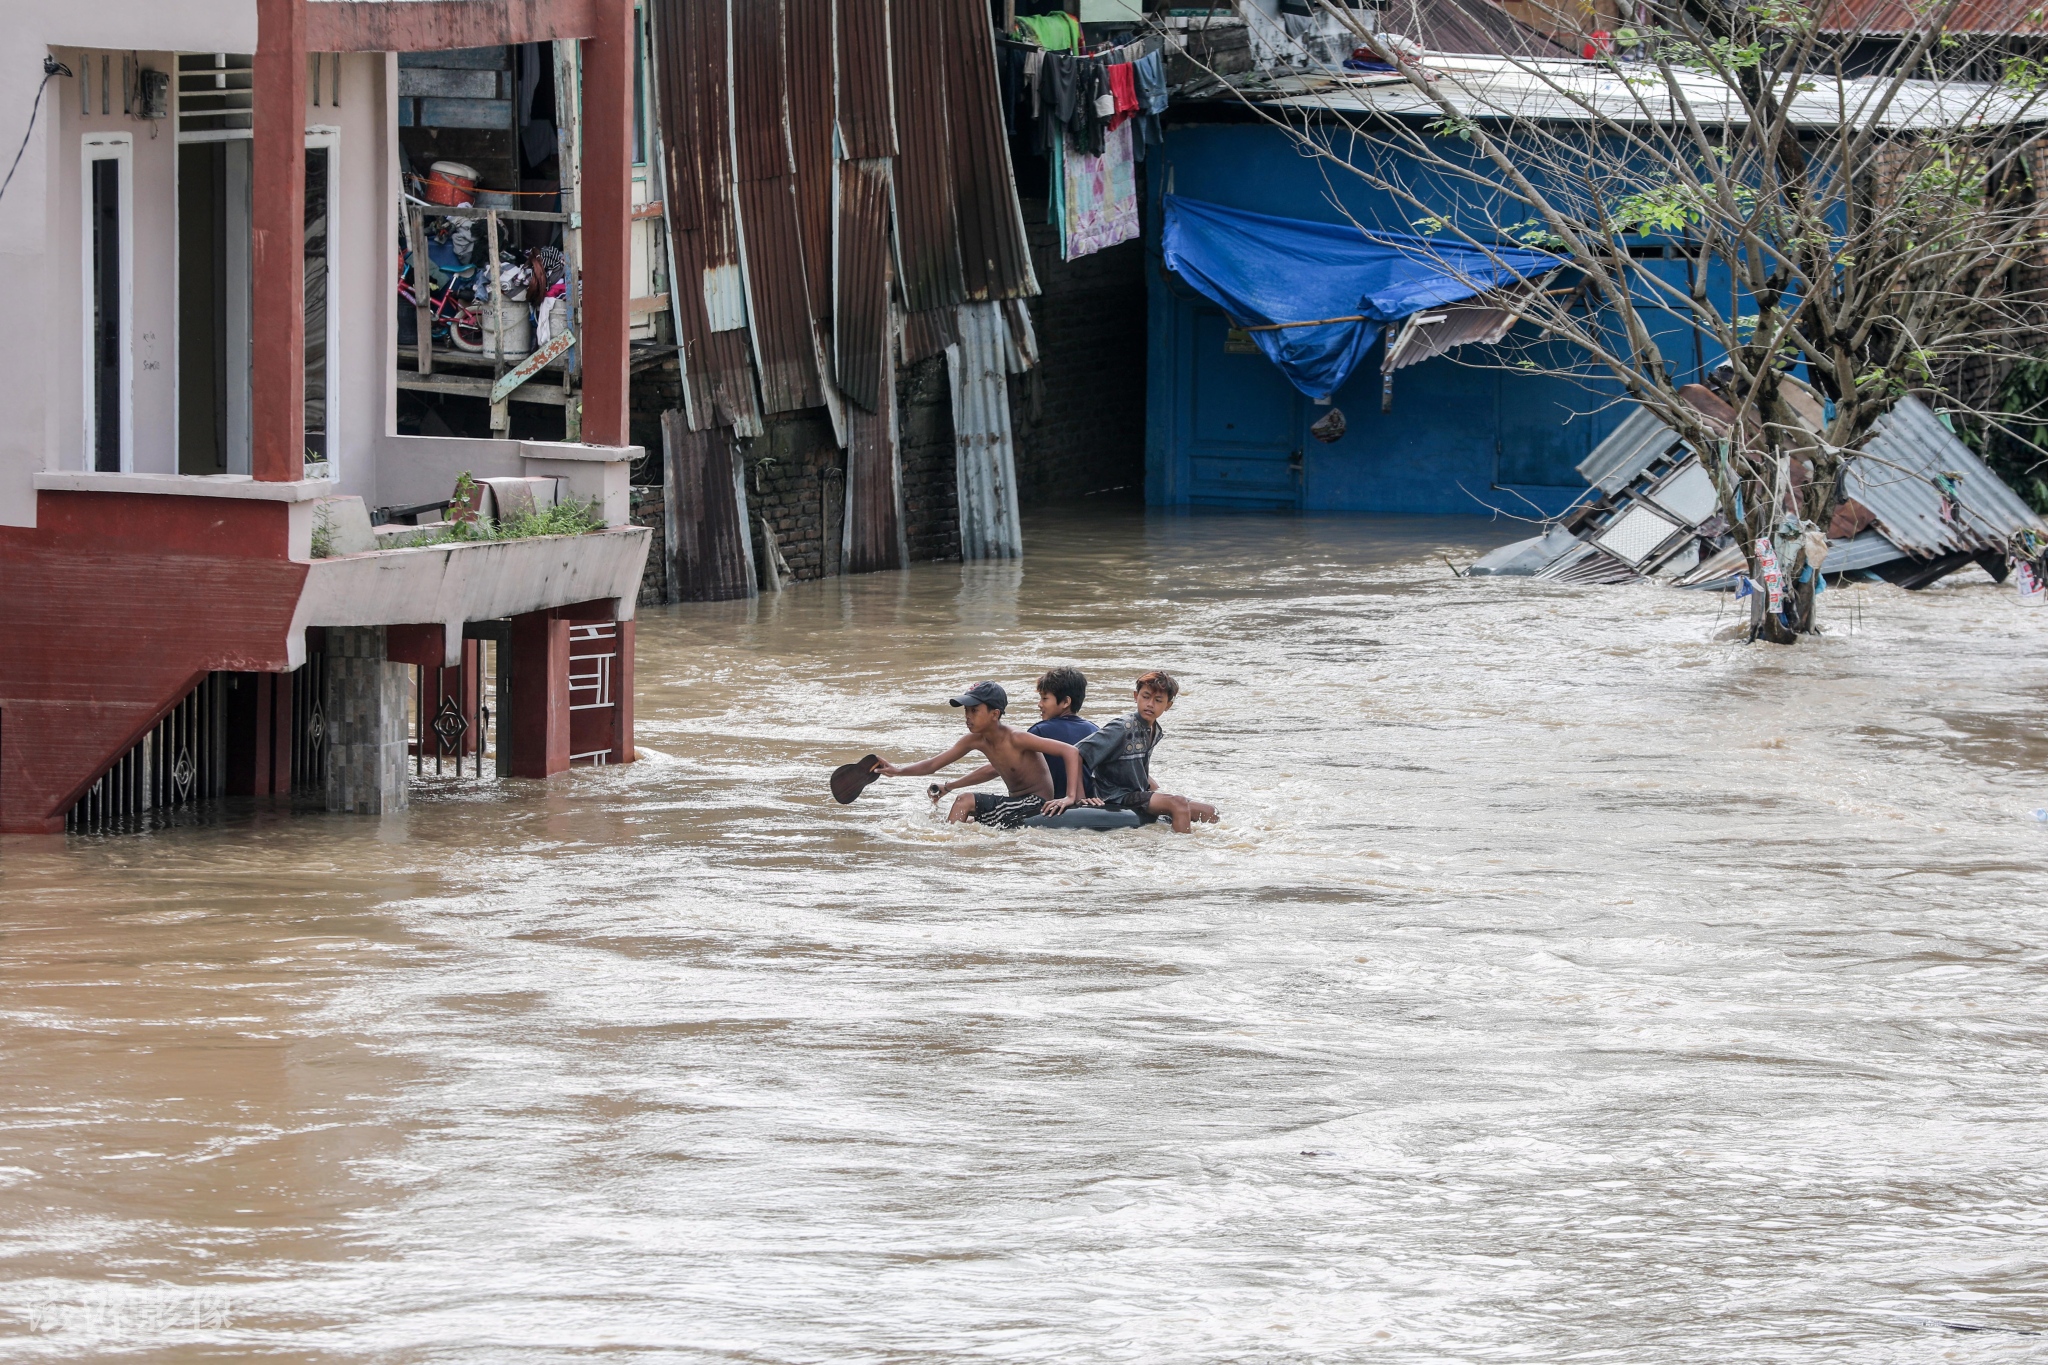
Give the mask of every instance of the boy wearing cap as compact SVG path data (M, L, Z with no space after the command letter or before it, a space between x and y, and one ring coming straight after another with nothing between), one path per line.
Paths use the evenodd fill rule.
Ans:
M1158 719L1173 703L1179 689L1177 680L1163 670L1154 670L1138 678L1134 693L1135 710L1102 726L1098 731L1080 741L1078 749L1091 774L1096 794L1107 808L1129 810L1144 815L1169 817L1176 832L1187 833L1194 821L1213 823L1218 819L1213 805L1161 792L1149 772L1150 756L1164 735Z
M883 776L916 777L936 772L974 751L983 754L1006 784L1007 796L982 793L958 797L949 815L949 823L976 822L1009 829L1038 814L1059 814L1076 800L1083 787L1081 758L1074 746L1053 739L1013 730L1001 723L1008 701L1004 688L993 682L984 680L949 701L962 709L967 734L942 754L917 763L900 766L884 761L875 770ZM1048 759L1060 761L1065 769L1069 796L1055 798Z
M1078 668L1062 666L1047 670L1036 682L1040 720L1029 728L1030 734L1076 745L1097 730L1096 724L1078 715L1086 697L1087 679ZM928 790L933 802L955 790L979 786L997 776L995 768L986 765L965 776L943 783L933 783ZM1068 795L1064 765L1050 765L1054 800ZM1082 800L1077 804L1096 805L1092 780L1084 770Z

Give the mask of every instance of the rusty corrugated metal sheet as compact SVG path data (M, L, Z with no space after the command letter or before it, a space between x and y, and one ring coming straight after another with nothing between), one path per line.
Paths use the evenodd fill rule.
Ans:
M742 465L731 448L731 433L723 428L689 431L678 412L662 414L666 489L666 543L673 597L680 601L715 601L757 596Z
M897 123L892 92L895 43L891 31L892 18L890 0L835 0L835 115L843 157L854 159L887 158L897 154Z
M747 435L761 430L744 325L744 294L734 205L726 51L725 0L647 0L652 7L657 111L667 165L664 203L675 261L673 306L679 326L688 419L696 429L728 425Z
M1038 292L1015 185L1000 103L992 29L983 0L921 0L943 6L948 123L951 129L953 194L958 222L958 251L967 299L1021 298Z
M892 361L889 332L889 267L888 214L891 162L884 158L839 161L834 253L834 294L835 378L840 390L867 412L879 411L882 393L891 387Z
M2037 36L2048 31L2048 20L2037 0L1962 0L1953 6L1917 6L1905 0L1836 0L1823 9L1819 27L1825 32L1879 36L1891 36L1933 30L1954 34Z
M949 306L911 314L905 318L901 346L903 364L914 364L940 353L960 340L955 306Z
M797 207L784 85L785 49L783 0L727 0L731 35L731 80L738 221L749 303L748 314L763 407L768 413L798 410L823 404Z
M904 308L912 314L958 303L967 297L962 263L948 89L951 74L948 10L954 0L894 0L895 39L901 58L894 78L901 148L895 181L895 243Z
M851 410L848 414L845 573L858 573L905 567L907 558L896 431L895 386L885 350L883 377L874 411Z
M834 114L833 51L834 0L785 0L785 91L798 206L798 221L807 278L814 296L824 293L820 285L831 278L833 122ZM829 297L813 297L814 314L821 318L829 317Z

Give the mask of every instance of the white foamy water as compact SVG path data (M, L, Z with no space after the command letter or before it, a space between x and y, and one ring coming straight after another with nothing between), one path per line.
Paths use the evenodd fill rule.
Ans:
M1477 522L1103 516L1036 521L1023 566L943 566L800 587L758 604L644 609L639 630L640 764L504 788L436 788L396 820L255 813L147 836L0 845L0 1360L853 1362L2000 1361L2048 1357L2048 828L2029 813L2048 804L2048 620L1977 575L1919 595L1881 587L1828 594L1829 637L1787 650L1717 640L1733 610L1711 594L1455 579L1447 567L1514 533ZM826 796L828 769L870 750L907 761L952 742L951 691L992 676L1019 700L1052 663L1083 666L1097 719L1116 713L1143 668L1183 678L1154 774L1223 810L1221 827L1099 834L944 827L914 781L881 782L848 809Z

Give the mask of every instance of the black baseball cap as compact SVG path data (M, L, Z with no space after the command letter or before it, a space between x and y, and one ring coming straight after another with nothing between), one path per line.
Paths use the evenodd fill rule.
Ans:
M950 698L950 704L958 708L970 705L980 705L1006 712L1008 700L1005 688L992 681L981 681L961 694Z

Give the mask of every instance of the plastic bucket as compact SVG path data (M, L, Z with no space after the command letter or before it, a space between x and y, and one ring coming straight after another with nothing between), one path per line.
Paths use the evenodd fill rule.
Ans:
M469 206L473 201L477 172L465 164L448 161L438 161L431 164L425 187L425 198L429 203L446 206Z
M523 357L533 351L533 331L531 315L525 302L507 299L503 304L504 324L504 353L507 358ZM480 307L480 316L483 354L494 357L497 353L496 308L486 300Z

